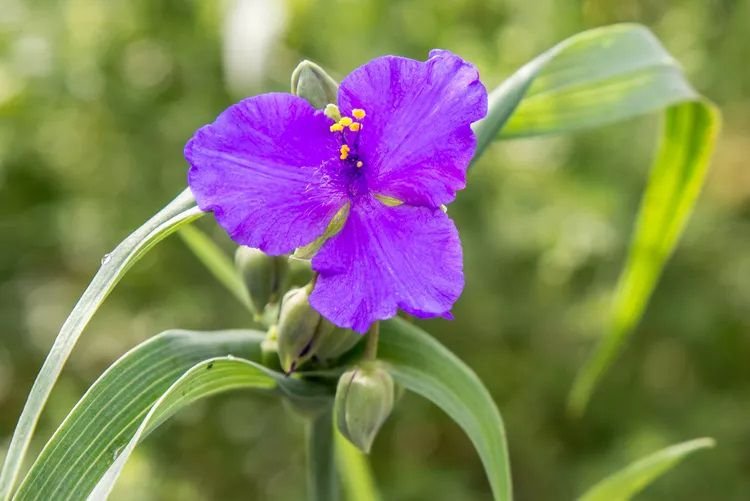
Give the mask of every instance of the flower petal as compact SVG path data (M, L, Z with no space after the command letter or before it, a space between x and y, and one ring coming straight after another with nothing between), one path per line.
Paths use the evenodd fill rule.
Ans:
M326 243L312 261L313 269L320 273L310 300L312 305L325 317L337 325L364 333L374 321L393 317L399 308L421 318L447 315L463 289L462 252L458 233L454 224L442 210L404 205L388 207L371 197L353 206L343 230Z
M372 191L399 199L409 204L435 207L451 202L455 197L455 192L465 187L466 170L475 150L476 141L470 125L487 114L487 93L474 66L448 51L434 50L426 62L393 56L377 58L352 72L340 85L339 103L342 113L349 115L354 108L363 108L366 112L361 133L360 154L368 168L368 183Z
M185 146L185 156L191 167L188 176L189 184L201 209L214 212L217 221L237 243L258 248L270 254L282 254L309 243L324 232L330 220L346 200L335 170L339 168L337 139L328 131L330 120L302 99L288 94L272 93L248 98L228 108L214 122L199 129Z

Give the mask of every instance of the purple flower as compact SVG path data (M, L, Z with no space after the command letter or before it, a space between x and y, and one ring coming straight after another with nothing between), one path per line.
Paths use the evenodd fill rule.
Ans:
M420 318L440 316L450 318L450 310L463 289L462 251L456 227L440 207L453 201L457 191L465 187L466 171L477 144L469 124L486 116L488 98L475 67L448 51L434 50L426 62L391 56L378 58L353 71L340 85L338 103L341 118L312 108L304 99L289 94L273 93L247 98L225 110L214 122L199 129L185 147L185 156L190 165L189 184L201 209L213 212L218 222L238 244L259 248L269 254L283 254L310 243L323 234L337 212L349 210L342 229L326 241L311 262L319 276L310 299L312 306L335 324L364 333L374 321L393 317L399 308Z

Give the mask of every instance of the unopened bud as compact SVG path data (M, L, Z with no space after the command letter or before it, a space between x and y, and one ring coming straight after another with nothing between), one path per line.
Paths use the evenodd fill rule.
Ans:
M292 73L291 84L291 93L305 99L316 109L323 109L326 105L337 101L338 87L337 82L326 73L320 66L307 60L303 60Z
M351 442L365 453L369 453L373 442L381 427L392 411L394 400L394 383L387 371L375 364L370 363L346 372L339 378L335 399L334 409L336 424L340 432Z
M309 302L309 292L308 287L297 289L292 289L284 296L280 310L278 328L278 354L282 370L288 374L311 358L314 353L313 347L318 334L318 329L322 318L319 313L312 308Z
M288 270L288 258L284 256L270 256L257 249L244 246L240 246L235 253L235 264L243 278L253 307L256 314L260 315L269 304L278 302L285 283Z
M265 338L261 343L260 347L261 351L261 361L263 365L275 371L277 371L281 369L279 362L278 349L278 335L276 326L272 326L269 330Z
M323 361L333 360L348 352L363 338L363 336L351 330L337 327L322 317L319 329L319 336L316 341L315 356Z

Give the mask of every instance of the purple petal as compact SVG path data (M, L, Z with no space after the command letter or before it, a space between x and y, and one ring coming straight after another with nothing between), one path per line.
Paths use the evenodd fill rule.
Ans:
M368 171L368 184L373 191L399 199L409 204L435 207L451 202L455 197L455 192L465 187L466 170L475 150L476 141L470 125L487 114L487 93L474 66L448 51L434 50L426 62L392 56L378 58L355 70L340 84L339 103L342 113L349 114L353 108L364 108L367 114L363 121L359 151Z
M188 175L189 185L201 209L214 212L217 221L237 243L258 248L270 254L282 254L309 243L324 232L329 221L346 200L335 170L339 168L337 139L329 132L330 120L302 99L288 94L274 93L248 98L228 108L214 122L199 129L185 147L185 156L191 167Z
M335 324L364 334L373 322L393 317L399 308L418 317L424 318L447 315L463 289L462 252L458 233L454 224L441 209L403 205L389 208L371 197L353 206L343 230L326 243L313 260L312 267L320 274L310 300L313 307Z

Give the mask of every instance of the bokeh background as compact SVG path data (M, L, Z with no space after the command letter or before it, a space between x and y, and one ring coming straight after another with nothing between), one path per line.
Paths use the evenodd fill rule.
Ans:
M723 109L725 123L708 181L695 213L635 336L598 391L586 416L568 420L563 407L573 376L605 326L608 303L623 258L657 134L657 116L566 136L495 144L470 174L469 185L450 209L463 235L468 286L455 311L456 321L428 321L423 326L468 362L488 385L507 423L517 500L569 500L601 477L634 459L669 444L700 436L716 437L718 448L699 453L645 491L639 499L738 500L750 498L750 171L746 160L750 152L750 2L730 0L629 1L615 0L337 0L316 2L312 0L0 0L0 458L34 377L63 320L94 273L102 256L185 186L184 143L193 131L238 98L260 92L288 89L290 72L302 57L317 61L339 78L371 58L388 52L422 59L432 47L447 47L477 64L490 88L526 61L558 41L586 28L632 20L649 26L683 65L691 81ZM236 393L194 405L161 428L138 449L114 494L114 500L303 499L302 423L273 400ZM122 282L88 328L56 388L40 426L35 451L101 371L134 344L170 327L209 329L247 326L248 316L210 276L177 238L168 239L138 264ZM375 474L386 500L483 500L491 497L479 460L463 432L435 407L414 396L405 397L385 427L372 453ZM232 249L210 217L199 225Z

